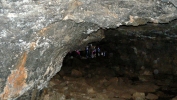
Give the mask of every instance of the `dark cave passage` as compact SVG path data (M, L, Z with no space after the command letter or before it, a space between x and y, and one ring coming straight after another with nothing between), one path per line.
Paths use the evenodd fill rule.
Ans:
M96 51L94 57L91 56L91 54L87 55L86 50L80 50L80 56L75 50L67 54L63 61L63 65L60 71L51 80L48 87L42 91L48 91L42 93L42 97L47 98L51 98L51 100L169 100L175 97L177 93L177 72L176 63L177 65L176 39L168 37L167 34L157 34L154 36L146 35L146 33L138 35L129 33L129 35L121 33L121 31L116 29L105 30L105 35L106 37L102 40L97 42L93 42L87 45L89 46L91 45L97 49L99 46L100 50L100 54L99 57ZM105 52L106 55L102 54Z

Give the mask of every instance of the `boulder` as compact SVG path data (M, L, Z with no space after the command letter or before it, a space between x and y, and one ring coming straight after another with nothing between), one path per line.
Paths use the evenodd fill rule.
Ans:
M140 92L136 92L134 93L133 94L133 99L136 100L145 100L145 93Z

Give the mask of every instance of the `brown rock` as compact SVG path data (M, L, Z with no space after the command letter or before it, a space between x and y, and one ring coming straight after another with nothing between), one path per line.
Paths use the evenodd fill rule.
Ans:
M144 81L142 82L153 81L153 79L152 75L140 75L139 78L139 80Z
M58 74L61 76L64 76L65 74L66 73L62 70L60 70Z
M126 99L130 100L132 98L131 94L127 92L128 93L121 93L119 96L119 98Z
M92 94L96 92L92 89L94 88L87 88L87 92L88 94Z
M157 93L156 93L158 97L163 97L165 94L161 91L157 91Z
M48 94L44 96L44 100L49 100L50 99L49 94Z
M77 77L81 77L82 75L82 73L80 71L73 69L71 73L72 76Z
M158 98L158 96L154 94L150 93L147 93L149 94L145 97L148 99L153 100L157 100Z
M110 84L114 84L114 85L118 83L118 78L116 77L114 77L110 79L109 82Z
M131 82L133 81L126 77L120 78L119 76L119 83L126 84L124 83L129 84L133 83Z
M155 85L150 83L145 83L147 84L140 84L136 86L133 87L133 89L137 90L139 92L155 92L159 87Z
M145 93L139 92L135 92L133 95L133 100L145 100Z
M143 75L152 75L152 72L151 72L147 70L146 69L143 73Z
M109 82L105 79L101 79L99 82L101 85L107 82Z
M124 84L124 82L123 78L119 77L118 80L119 78L118 83L119 85ZM129 81L128 80L128 82L129 82Z
M110 100L106 94L103 94L97 93L96 98L93 100Z
M50 87L52 87L56 85L54 81L50 81L49 84Z
M173 98L171 99L173 100L177 100L177 96Z

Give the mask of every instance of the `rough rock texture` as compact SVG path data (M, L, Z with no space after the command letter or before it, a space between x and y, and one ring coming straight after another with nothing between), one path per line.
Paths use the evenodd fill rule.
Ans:
M100 40L104 38L103 31L99 28L113 28L118 27L121 25L133 25L135 26L145 24L148 22L159 23L167 23L172 20L177 18L176 0L119 0L121 1L113 0L1 0L0 7L0 66L1 70L0 75L0 97L2 100L7 99L15 99L27 91L33 88L41 89L46 86L48 81L59 71L62 65L63 56L64 57L68 51L73 50L88 43L92 41Z
M133 70L141 70L143 66L145 68L150 68L151 70L155 69L159 69L159 73L172 74L176 74L177 68L174 66L177 66L177 60L176 55L177 57L176 49L177 51L176 45L177 39L176 41L177 23L177 19L169 24L149 24L144 26L134 27L130 27L124 26L116 29L106 30L105 33L105 37L107 37L103 39L103 42L105 42L105 49L109 52L113 52L115 56L111 59L112 63L125 66L134 67ZM148 72L142 72L142 74L148 74Z
M68 55L64 58L64 62L68 63L64 63L59 73L56 74L50 81L48 86L41 91L40 96L36 97L36 99L28 99L31 100L86 100L147 100L170 100L176 96L177 92L177 76L174 76L174 80L170 79L170 75L161 74L159 77L154 79L153 75L144 75L144 78L146 81L140 79L141 73L140 75L139 71L132 72L131 69L132 65L127 68L127 66L115 65L111 64L110 59L109 61L110 58L106 56L97 56L96 58L84 59L80 59L76 56L75 55L73 61L72 66L70 60L67 59L71 57ZM82 76L80 75L76 77L73 73L74 70L80 73L82 73ZM149 71L151 67L146 67L146 64L145 67L141 70ZM103 46L98 44L98 42L97 42L92 43L93 46L97 43L97 45L101 46L100 49L103 50ZM121 67L125 68L125 69L121 71L124 74L120 75L120 68ZM86 55L83 53L80 54L83 58ZM128 56L131 56L134 52L130 52ZM120 55L122 56L127 54L125 53L124 53ZM102 44L107 47L106 43ZM121 48L124 48L123 44ZM122 62L122 64L127 64L123 62ZM114 53L113 57L115 55L115 51ZM114 69L117 67L117 70ZM109 43L111 42L106 42ZM127 48L128 50L128 45ZM153 54L153 49L152 52ZM33 94L35 93L34 91ZM22 100L24 99L19 99Z

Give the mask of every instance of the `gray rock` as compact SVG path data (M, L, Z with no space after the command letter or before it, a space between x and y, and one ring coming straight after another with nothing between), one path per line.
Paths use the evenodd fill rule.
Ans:
M0 67L1 71L0 76L4 81L1 81L2 87L0 90L0 98L9 100L16 99L29 90L36 88L40 90L48 84L48 82L61 68L63 59L68 51L77 49L84 46L88 43L94 41L100 40L104 38L103 31L99 28L114 28L118 27L122 25L131 25L136 26L145 24L149 22L158 23L167 23L177 18L177 10L175 6L177 4L172 0L170 0L171 3L158 0L127 0L123 1L111 0L79 0L1 0L0 7L0 60Z

